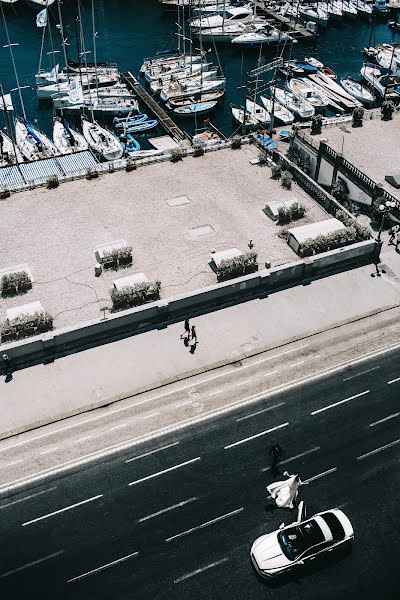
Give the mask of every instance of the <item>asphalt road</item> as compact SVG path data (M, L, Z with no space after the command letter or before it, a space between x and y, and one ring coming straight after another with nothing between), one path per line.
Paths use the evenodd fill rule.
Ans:
M100 461L0 497L0 590L4 598L132 599L204 600L249 600L262 598L291 599L393 599L400 582L398 563L398 509L400 497L400 351L396 351L259 402ZM281 509L268 512L266 487L273 479L268 469L268 447L278 441L285 451L282 471L297 472L310 483L300 489L300 497L306 501L308 514L339 505L352 521L356 536L350 555L334 555L289 579L271 584L258 579L250 565L249 550L256 537L294 519L294 512Z

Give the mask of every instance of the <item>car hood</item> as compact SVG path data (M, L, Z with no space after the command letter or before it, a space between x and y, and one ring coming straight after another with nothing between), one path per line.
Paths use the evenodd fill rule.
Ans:
M283 553L277 538L277 532L273 532L273 533L262 536L255 541L252 547L251 551L258 566L261 570L267 571L284 568L292 563Z

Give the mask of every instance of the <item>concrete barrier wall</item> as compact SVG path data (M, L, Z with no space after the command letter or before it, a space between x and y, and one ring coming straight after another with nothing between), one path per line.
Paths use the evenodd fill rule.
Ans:
M201 309L212 306L221 306L227 303L268 290L277 289L286 285L298 283L315 275L320 275L334 267L350 261L378 260L379 248L374 239L270 269L261 270L255 273L194 291L190 293L112 314L106 318L91 321L81 325L61 329L28 339L0 345L0 352L6 352L17 367L36 360L48 360L74 350L82 349L100 341L108 341L113 337L136 330L141 325L152 325L191 315L190 311Z

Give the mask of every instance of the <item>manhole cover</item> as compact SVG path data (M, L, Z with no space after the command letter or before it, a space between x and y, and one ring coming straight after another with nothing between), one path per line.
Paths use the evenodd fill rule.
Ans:
M214 233L214 228L210 225L206 225L191 229L189 232L192 237L195 238Z
M191 201L188 196L183 195L166 200L167 205L171 207L179 206L187 204L191 202Z

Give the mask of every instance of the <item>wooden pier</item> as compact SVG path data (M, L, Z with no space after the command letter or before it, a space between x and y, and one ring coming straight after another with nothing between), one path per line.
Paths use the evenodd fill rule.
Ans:
M293 28L295 21L294 17L288 17L272 11L265 6L265 2L259 0L257 4L257 14L264 16L277 27L288 33L292 37L298 41L302 41L306 43L311 43L317 40L318 36L309 31L297 20L294 30Z
M130 71L122 75L124 81L134 92L138 97L155 116L161 125L174 140L181 144L189 139L187 135L178 127L170 117L143 87Z

